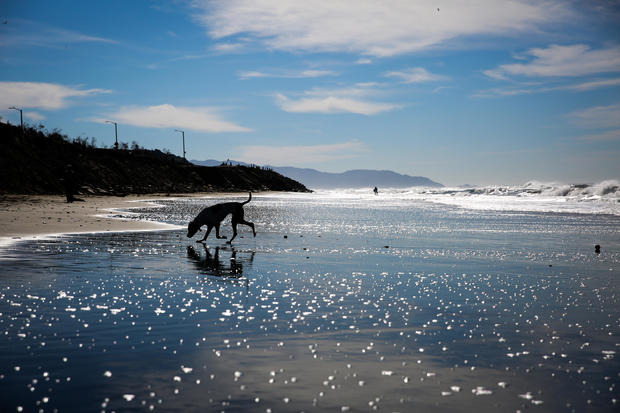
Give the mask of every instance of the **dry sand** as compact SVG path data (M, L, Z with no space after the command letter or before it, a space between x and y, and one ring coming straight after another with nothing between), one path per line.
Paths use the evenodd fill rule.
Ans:
M126 210L135 207L144 207L149 200L155 201L164 196L152 195L132 195L124 197L96 196L80 196L85 202L66 203L64 196L36 196L8 195L0 198L0 237L6 241L48 235L80 233L158 230L176 228L175 226L160 223L113 218L115 208Z

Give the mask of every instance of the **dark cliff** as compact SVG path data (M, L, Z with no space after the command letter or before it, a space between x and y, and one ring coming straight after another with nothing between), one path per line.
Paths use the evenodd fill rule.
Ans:
M308 191L305 186L270 169L242 166L225 166L207 167L195 165L180 157L157 150L149 150L136 147L132 149L111 149L95 147L82 138L71 140L57 132L47 132L28 127L23 131L17 126L0 123L0 193L29 194L64 194L66 181L73 181L79 193L88 194L115 195L153 193L179 193L229 191L256 191L263 190L303 192Z

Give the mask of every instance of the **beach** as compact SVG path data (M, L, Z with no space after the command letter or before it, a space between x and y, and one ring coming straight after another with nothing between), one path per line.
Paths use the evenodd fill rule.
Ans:
M144 207L148 202L163 197L156 195L141 196L137 195L129 195L124 197L104 196L83 196L83 202L67 203L64 196L10 195L5 195L0 200L0 238L11 239L30 238L47 235L104 232L160 230L168 227L164 223L140 221L122 217L113 210L120 208L127 210L131 208Z
M245 218L256 225L257 237L242 225L232 246L211 236L204 245L187 238L184 225L209 203L246 200L248 194L217 194L207 197L155 197L157 204L114 201L91 209L96 215L110 207L132 207L128 225L137 220L166 223L177 228L164 231L87 233L16 241L2 249L0 312L0 386L2 411L285 411L394 411L485 412L526 410L545 412L613 411L617 409L619 323L620 218L616 215L528 211L503 210L498 204L487 210L450 205L439 202L435 192L431 201L399 191L378 196L352 191L336 191L308 194L258 193L245 208ZM222 234L231 237L230 221L222 223ZM46 207L65 208L60 198ZM594 244L601 244L601 254L594 254Z

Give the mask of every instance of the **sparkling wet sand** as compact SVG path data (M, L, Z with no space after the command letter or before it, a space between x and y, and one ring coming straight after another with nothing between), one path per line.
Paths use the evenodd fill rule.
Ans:
M206 246L185 237L185 230L87 234L19 242L5 249L0 274L0 391L0 411L235 411L333 411L542 412L616 411L618 402L618 302L619 222L617 217L597 215L479 212L401 200L344 198L329 199L311 194L259 194L246 208L246 218L257 224L257 238L244 226L232 247L210 237ZM160 200L163 207L147 206L133 211L136 219L151 219L183 225L207 203L244 199L245 195L233 194L221 198ZM592 251L594 241L604 246L600 256ZM230 224L223 224L222 234L230 236Z

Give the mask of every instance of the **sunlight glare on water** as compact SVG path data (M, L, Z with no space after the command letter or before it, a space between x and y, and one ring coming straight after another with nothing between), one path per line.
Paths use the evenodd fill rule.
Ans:
M257 238L244 226L232 247L212 236L204 246L187 238L184 231L83 235L17 244L4 251L0 299L0 384L3 394L0 411L96 410L339 411L484 411L531 409L541 411L617 410L619 305L618 301L619 217L611 215L482 211L413 200L310 194L258 194L245 208L245 218L257 224ZM245 197L231 196L217 199L178 199L160 202L164 207L133 210L140 217L184 225L206 205ZM593 244L602 244L603 254L594 255ZM224 222L221 233L230 236L230 223Z

